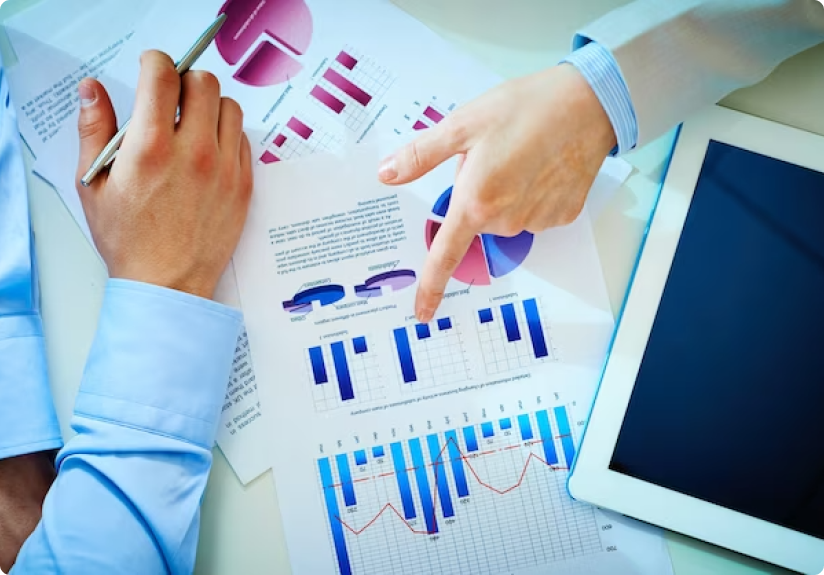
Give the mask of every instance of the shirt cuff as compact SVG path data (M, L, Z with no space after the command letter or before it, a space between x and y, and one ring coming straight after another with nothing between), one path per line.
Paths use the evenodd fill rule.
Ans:
M563 62L569 63L576 67L592 88L610 120L618 143L612 155L628 152L634 148L638 140L638 123L629 91L618 64L611 52L607 48L580 35L575 38L575 50Z
M0 459L36 452L58 449L62 446L61 432L53 404L48 382L42 324L39 315L34 314L0 317Z
M174 290L127 280L110 279L107 286L96 337L91 350L75 407L75 415L102 420L178 439L209 448L213 446L242 319L241 313L218 303Z

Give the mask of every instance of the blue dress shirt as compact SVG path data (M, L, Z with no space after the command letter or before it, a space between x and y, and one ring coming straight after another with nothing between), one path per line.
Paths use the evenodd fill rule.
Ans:
M574 41L574 50L563 62L569 63L575 66L588 82L595 93L610 120L617 139L617 146L613 154L625 153L633 149L638 141L638 124L630 94L619 65L610 51L597 43L589 41L586 37L578 35Z
M96 334L76 402L72 424L76 434L59 453L56 461L58 476L44 503L42 520L21 550L11 574L38 574L192 573L199 528L199 509L211 464L211 454L242 317L230 308L180 292L130 281L109 280ZM58 448L63 444L49 391L30 230L25 177L15 117L4 78L0 72L0 263L0 458Z

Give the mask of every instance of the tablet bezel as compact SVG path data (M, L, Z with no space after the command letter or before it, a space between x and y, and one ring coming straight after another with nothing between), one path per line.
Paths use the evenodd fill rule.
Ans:
M639 256L619 319L599 389L569 482L569 491L574 498L800 572L818 575L824 567L824 541L609 469L609 467L641 362L710 140L718 141L818 171L824 172L824 137L715 106L696 115L682 126Z

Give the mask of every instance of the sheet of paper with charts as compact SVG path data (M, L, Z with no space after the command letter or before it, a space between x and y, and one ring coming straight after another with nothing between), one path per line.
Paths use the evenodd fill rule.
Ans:
M215 41L195 66L217 74L225 95L235 98L244 108L246 129L252 141L257 164L263 165L301 158L318 151L334 151L377 135L389 135L418 131L436 125L459 104L475 97L497 83L498 78L458 53L428 28L384 0L355 0L343 2L289 0L277 3L241 0L183 0L172 3L159 2L101 78L110 90L120 118L129 116L139 69L139 54L146 49L159 49L179 58L222 10L230 17ZM242 482L249 482L271 465L264 454L266 424L255 387L254 358L244 333L240 339L217 442ZM77 138L71 129L58 132L39 156L36 171L56 186L87 230L74 185ZM229 269L216 295L221 302L238 306L234 276Z
M393 189L376 182L374 165L389 148L379 142L293 163L258 167L249 221L234 261L256 365L258 389L273 424L268 444L294 574L517 574L660 575L672 572L665 543L659 531L570 500L565 486L613 329L613 321L587 211L572 225L535 235L525 232L513 237L478 235L448 285L444 302L430 324L417 323L412 312L422 264L449 208L455 164L450 162L416 183ZM608 170L600 175L594 187L610 186Z

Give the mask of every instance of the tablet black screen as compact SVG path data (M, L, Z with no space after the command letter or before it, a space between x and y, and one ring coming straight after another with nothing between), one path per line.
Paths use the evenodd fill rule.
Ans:
M823 539L824 535L824 174L717 142L710 143L610 465L610 469Z

